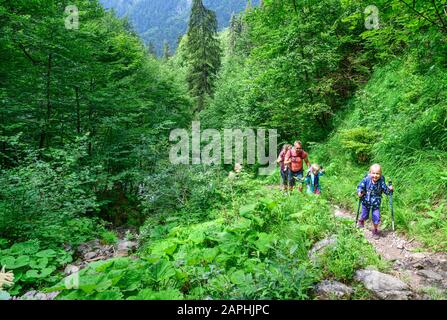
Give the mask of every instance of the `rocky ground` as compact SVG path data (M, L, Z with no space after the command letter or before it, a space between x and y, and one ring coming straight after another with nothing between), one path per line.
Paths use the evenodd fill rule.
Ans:
M423 249L423 245L412 239L407 239L404 235L388 230L383 230L380 238L374 238L370 229L364 228L365 237L373 246L378 254L392 263L392 270L388 275L374 270L357 270L355 280L360 282L379 299L405 300L410 299L438 299L447 297L447 255L443 253L430 252ZM323 298L328 296L341 298L348 297L352 292L350 288L337 282L324 281L316 287L316 292ZM336 238L330 237L316 244L310 253L311 258L325 246L336 243ZM333 213L338 218L352 220L354 225L355 215L336 206Z

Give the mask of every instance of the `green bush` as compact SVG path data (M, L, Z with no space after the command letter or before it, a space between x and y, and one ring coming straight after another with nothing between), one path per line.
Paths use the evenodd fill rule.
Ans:
M368 163L372 157L372 148L374 144L377 140L379 135L373 129L366 127L360 127L351 129L340 131L341 141L341 146L345 149L351 152L351 154L355 160L359 163Z
M321 269L322 269L324 278L334 278L341 281L351 281L356 270L373 265L385 268L385 264L380 259L374 249L364 237L362 233L356 230L352 231L345 226L337 235L337 240L335 244L327 247L324 253L318 262Z
M43 249L38 240L29 240L31 241L13 244L9 249L0 250L0 265L5 267L5 269L14 273L14 286L7 290L11 295L15 295L26 292L26 289L39 287L54 283L60 279L60 275L59 269L72 261L72 255L63 249L54 250L52 249Z
M62 150L51 150L48 155L53 161L45 161L30 157L24 160L21 165L12 169L5 170L0 173L0 184L3 186L0 191L0 236L17 241L32 239L39 239L45 244L55 246L65 243L71 243L71 233L68 229L74 224L73 220L85 217L87 212L95 212L99 207L92 186L96 181L96 169L79 166L79 162L82 157L82 153L78 154L76 150L69 152ZM81 228L84 232L91 233L91 228Z
M116 233L112 231L105 231L100 234L101 241L105 244L112 245L118 242L118 237Z

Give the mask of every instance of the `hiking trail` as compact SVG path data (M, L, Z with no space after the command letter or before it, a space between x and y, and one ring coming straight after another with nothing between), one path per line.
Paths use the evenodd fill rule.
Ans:
M428 299L427 293L431 291L446 295L447 291L447 255L442 253L427 251L422 244L412 239L407 239L404 235L386 229L382 230L380 238L374 238L370 229L370 225L366 222L364 232L365 237L368 241L382 258L392 263L392 270L390 274L398 278L409 286L415 295L415 299ZM348 211L337 206L333 206L335 216L342 219L349 219L353 221L353 228L354 226L355 214Z

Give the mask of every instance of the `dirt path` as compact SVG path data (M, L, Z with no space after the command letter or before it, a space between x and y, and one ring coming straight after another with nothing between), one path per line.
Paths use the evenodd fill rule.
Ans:
M392 262L392 270L391 274L408 284L418 299L425 299L434 298L438 299L447 297L447 255L444 253L437 253L424 250L423 245L412 239L408 239L403 235L397 233L390 230L382 230L382 236L377 239L373 237L369 225L365 223L365 237L373 246L378 254L382 256L385 260ZM355 214L336 206L334 208L334 215L339 218L352 220L354 225Z

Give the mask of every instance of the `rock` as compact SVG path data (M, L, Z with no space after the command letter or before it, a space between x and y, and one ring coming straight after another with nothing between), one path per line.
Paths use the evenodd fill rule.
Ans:
M60 293L59 291L55 291L55 292L48 293L47 296L47 300L54 300L59 293Z
M439 261L439 265L440 269L446 272L447 272L447 259L440 259Z
M442 281L444 277L441 275L431 270L421 270L417 272L419 273L418 274L425 277L426 278L433 280L440 281Z
M136 249L137 247L137 243L133 241L132 241L123 240L118 243L118 251L131 251Z
M373 292L378 298L386 300L408 300L412 295L409 286L397 278L387 274L385 274L375 270L357 270L355 276L355 280L362 282L365 287L369 290Z
M25 294L20 297L21 300L34 300L34 297L37 292L38 291L33 290L31 291L29 291L25 293Z
M331 245L335 244L337 240L336 235L331 235L333 236L324 239L316 243L309 252L308 255L311 261L316 261L317 257L323 250L325 248L330 245Z
M125 240L121 240L118 244L117 248L117 252L115 254L116 257L121 257L128 256L130 252L134 251L137 247L137 242Z
M97 253L95 252L89 252L85 254L84 257L85 260L90 260L96 257L97 255Z
M354 290L352 288L347 286L342 283L335 281L323 280L323 281L316 285L315 290L318 295L324 300L329 299L333 299L334 297L338 299L345 298L349 298Z
M20 297L14 297L13 300L54 300L54 298L61 292L57 291L53 292L47 294L33 290L26 293Z
M412 258L422 260L420 259L424 259L426 258L426 254L421 252L417 252L412 254Z
M35 300L47 300L47 295L45 293L39 292L35 294L34 299Z

